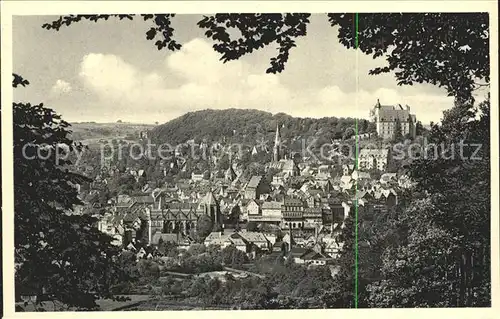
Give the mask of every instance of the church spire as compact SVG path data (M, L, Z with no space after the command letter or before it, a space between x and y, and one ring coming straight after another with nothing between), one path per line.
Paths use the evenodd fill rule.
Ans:
M276 131L274 146L273 151L273 160L274 162L278 162L280 159L280 149L281 139L280 135L279 124L277 124Z

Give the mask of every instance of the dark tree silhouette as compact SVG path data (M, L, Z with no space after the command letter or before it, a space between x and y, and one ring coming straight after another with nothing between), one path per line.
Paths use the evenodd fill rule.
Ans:
M203 215L199 217L199 218L196 225L196 232L199 238L203 240L211 233L214 227L214 224L210 216L206 215Z
M113 258L118 255L119 249L111 244L112 238L99 231L94 225L97 219L88 215L76 215L72 213L73 205L81 204L74 185L88 181L86 177L73 173L69 169L71 163L65 159L64 155L78 148L69 138L69 124L61 119L54 111L41 105L33 105L26 103L13 103L14 133L14 188L15 230L16 294L23 294L27 290L38 295L45 295L51 300L56 300L78 309L92 309L96 307L95 299L102 297L111 298L111 286L118 281L125 279L121 270L116 267ZM13 87L26 86L29 82L14 74Z
M402 132L401 122L398 117L397 119L396 117L395 123L393 139L395 142L399 142L401 141L403 137Z

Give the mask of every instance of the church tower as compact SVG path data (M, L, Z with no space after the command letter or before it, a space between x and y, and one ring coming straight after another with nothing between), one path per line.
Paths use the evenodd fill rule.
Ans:
M374 117L376 125L376 130L378 135L381 136L381 132L380 134L381 128L381 124L380 113L381 105L379 99L377 99L377 102L374 108Z
M204 214L209 216L215 224L222 224L222 220L221 215L220 208L219 204L214 195L212 191L210 190L200 202L199 207L202 210Z
M273 161L275 162L279 162L280 160L280 150L281 140L279 128L279 127L278 123L276 129L275 141L273 151Z

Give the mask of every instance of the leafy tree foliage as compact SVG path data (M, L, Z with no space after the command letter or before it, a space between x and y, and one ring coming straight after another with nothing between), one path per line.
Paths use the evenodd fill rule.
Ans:
M400 142L401 141L403 137L402 132L401 122L398 117L395 122L394 135L393 139L395 143L396 142Z
M77 196L75 184L86 182L87 178L72 172L68 168L71 164L63 155L79 148L69 138L69 124L61 119L54 111L39 104L13 103L14 131L14 161L15 235L16 293L24 293L28 290L33 291L38 295L47 294L49 299L59 301L70 307L81 309L91 309L96 307L95 299L102 297L112 297L111 286L118 281L126 279L113 261L119 253L119 249L111 244L112 238L102 233L94 226L97 219L87 215L76 215L72 213L73 206L81 203ZM29 82L14 74L13 87L29 85Z
M196 225L196 231L199 238L204 240L212 231L214 226L214 224L210 216L206 215L203 215L199 217L199 218Z
M491 301L490 262L490 217L491 211L490 184L490 166L489 123L490 103L488 99L476 108L459 103L445 114L442 124L433 126L429 136L430 142L435 143L438 148L430 147L410 167L410 174L417 183L406 203L392 220L393 233L399 233L397 240L386 241L382 254L381 280L372 281L367 288L366 302L369 307L454 307L489 306ZM377 231L383 234L391 234L383 231ZM470 145L464 147L461 143Z
M422 124L421 121L417 121L416 126L416 136L422 136L425 131L425 129Z
M225 141L229 143L243 143L251 145L259 144L260 140L254 137L260 136L269 149L273 147L276 125L278 121L282 126L280 134L284 140L291 140L298 136L305 138L322 138L329 143L339 134L345 131L349 127L353 127L356 119L331 117L318 119L304 118L295 118L285 114L272 114L264 111L235 109L228 109L224 110L206 110L186 113L180 117L158 126L151 130L150 135L152 140L159 143L181 144L193 138L199 144L207 135L209 141ZM225 168L227 163L221 163ZM312 126L318 129L311 130ZM270 154L267 159L271 159ZM235 146L234 151L238 150ZM266 153L262 152L259 156Z
M206 246L203 244L193 244L189 247L188 252L192 255L199 255L205 252L206 250Z
M238 250L234 245L231 245L221 250L221 255L223 264L230 266L235 267L241 266L243 263L248 262L248 258L246 254L242 251Z
M222 266L220 260L217 256L210 254L204 254L193 256L186 254L182 259L178 270L187 273L196 274L213 271L218 271L222 270Z
M480 79L489 84L489 17L487 13L386 13L376 14L369 13L358 15L358 47L362 52L375 58L385 56L388 66L375 68L369 74L377 74L395 71L395 75L400 85L411 85L426 82L443 87L448 91L449 95L466 99L471 98L472 92L477 86L474 80ZM355 48L355 14L328 14L329 20L333 26L339 26L339 41L348 48Z

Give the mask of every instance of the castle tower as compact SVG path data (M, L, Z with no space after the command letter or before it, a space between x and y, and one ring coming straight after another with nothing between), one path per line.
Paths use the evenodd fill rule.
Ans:
M279 127L278 123L276 129L275 141L273 149L273 161L275 162L279 162L280 160L280 150L281 140L279 128Z

